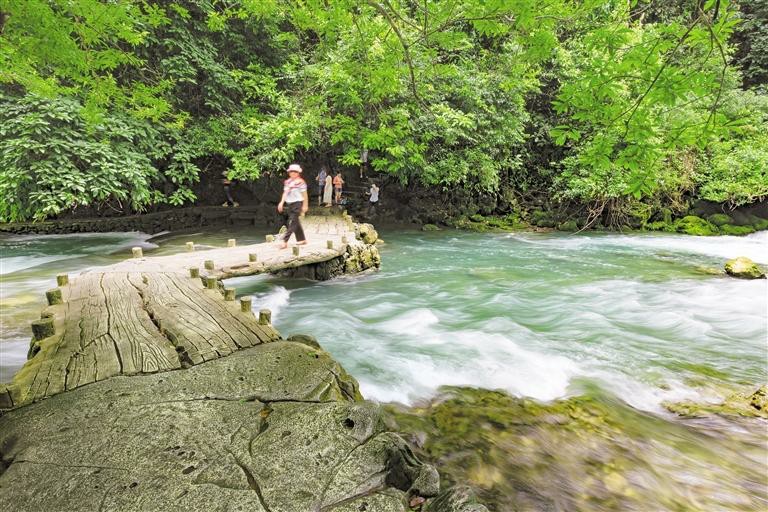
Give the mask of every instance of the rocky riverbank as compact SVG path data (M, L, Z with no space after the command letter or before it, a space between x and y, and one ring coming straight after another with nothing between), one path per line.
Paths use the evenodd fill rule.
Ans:
M0 510L164 510L207 511L213 509L298 512L368 511L484 512L465 487L441 491L438 470L415 457L408 443L385 423L382 407L362 399L357 382L309 336L299 335L284 339L272 328L268 309L253 318L249 296L236 306L234 289L225 287L223 300L217 289L216 278L264 271L260 266L319 280L379 267L376 230L370 224L355 224L347 216L334 219L314 219L315 236L323 234L322 249L328 251L342 243L340 253L317 257L313 244L303 246L306 256L256 245L182 254L145 258L139 253L132 259L75 277L57 276L59 287L48 292L49 304L41 319L51 328L37 339L37 349L0 399L0 472ZM207 275L203 289L199 266L183 273L173 272L205 257ZM237 250L251 252L251 263ZM274 262L275 251L285 260Z
M265 344L183 370L128 377L114 377L6 413L0 420L0 510L213 510L226 504L226 510L285 511L407 511L414 502L425 511L481 511L470 496L453 491L440 495L440 479L434 467L420 462L400 435L385 425L381 406L362 400L356 381L310 337L302 336Z
M437 465L445 483L469 484L490 510L540 511L559 510L619 511L630 510L713 510L750 511L760 509L767 499L765 450L766 437L765 386L756 392L731 397L723 405L671 404L667 407L691 419L677 419L673 421L629 407L614 397L589 390L580 396L545 403L510 396L504 392L469 388L446 387L430 402L411 408L395 405L386 407L393 429L406 433L421 459Z

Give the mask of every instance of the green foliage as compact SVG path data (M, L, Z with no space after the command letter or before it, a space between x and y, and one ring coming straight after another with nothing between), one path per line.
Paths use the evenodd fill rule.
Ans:
M623 23L628 17L626 2L615 2L602 25L573 42L569 51L562 50L558 57L564 69L562 86L554 106L565 122L551 130L557 144L570 144L572 153L563 160L563 172L558 178L563 196L587 201L634 197L638 199L652 195L664 187L664 171L666 160L684 147L703 146L715 136L727 134L727 121L719 111L723 91L735 82L728 73L725 43L736 24L726 2L721 2L718 18L714 20L711 11L700 11L692 22L685 24L677 20L663 24Z
M734 60L741 70L744 78L745 87L762 87L764 91L768 80L768 0L744 0L739 3L740 16L742 21L737 27L734 39L736 49Z
M724 114L733 126L733 137L720 140L709 146L708 158L701 166L698 179L700 186L699 196L710 201L726 203L732 207L749 204L768 196L768 96L746 91L733 92L726 98Z
M165 201L178 205L195 197L186 186L197 178L198 169L190 162L195 152L181 140L174 144L172 134L163 134L147 122L123 115L106 115L96 124L87 124L82 117L83 106L74 100L66 98L51 100L29 95L20 99L0 96L0 222L34 219L39 220L67 209L111 202L128 205L138 211L150 204ZM163 178L176 185L167 197L152 186ZM163 173L159 172L156 161L168 161Z
M737 206L766 198L766 100L758 85L764 73L764 0L732 6L727 0L657 3L646 1L426 0L414 3L383 0L241 0L173 0L106 2L95 0L0 2L0 86L3 118L1 219L44 218L78 205L118 202L136 210L161 201L176 205L195 199L189 187L210 161L226 167L232 177L250 179L280 171L293 160L336 161L341 168L358 168L365 150L372 169L401 181L479 194L502 193L514 200L539 193L565 203L589 204L592 220L601 215L614 225L644 223L663 207L680 214L692 195ZM743 78L730 63L737 63L753 93L738 91ZM44 118L51 128L33 124Z
M739 206L749 204L768 196L768 134L764 132L749 139L721 141L712 147L713 154L710 160L710 167L704 170L704 183L701 188L700 194L702 198L712 201L726 203L732 206Z
M121 70L142 63L132 49L144 41L150 28L166 23L165 17L153 6L144 4L148 10L142 11L138 2L104 2L97 0L31 0L22 2L11 0L0 0L0 84L14 84L22 86L27 91L45 96L82 93L86 99L85 112L93 121L112 102L119 103L122 108L158 121L169 110L161 95L166 83L144 83L136 87L120 86L118 74Z

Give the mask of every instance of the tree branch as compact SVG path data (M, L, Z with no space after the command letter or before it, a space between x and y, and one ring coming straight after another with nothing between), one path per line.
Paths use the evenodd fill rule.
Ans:
M413 63L409 49L409 45L400 31L395 21L390 14L389 10L377 2L372 0L368 0L368 4L378 11L387 21L403 47L405 60L408 67L412 92L415 99L421 101L416 86L416 81Z

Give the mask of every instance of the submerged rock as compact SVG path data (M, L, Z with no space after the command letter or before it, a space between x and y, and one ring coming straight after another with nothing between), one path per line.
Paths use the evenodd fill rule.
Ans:
M464 486L456 486L441 494L433 501L426 506L423 512L488 512L488 509L483 505L479 504L476 500L475 494L470 487Z
M442 394L428 404L411 408L395 405L386 406L395 428L408 434L419 458L432 462L440 470L443 483L460 485L451 491L455 499L466 484L490 510L508 511L576 510L686 510L691 508L691 494L696 493L696 510L730 510L749 511L760 507L768 495L767 489L755 491L749 482L765 471L764 454L765 431L762 423L753 426L747 442L736 442L730 433L725 439L697 432L681 419L673 422L633 409L614 397L599 393L542 403L533 400L516 398L502 392L477 389L442 387ZM439 497L423 511L453 511L453 508L437 508ZM464 501L465 510L484 510L476 507L469 498ZM690 474L696 474L696 481L692 484ZM740 426L736 432L748 431Z
M717 404L696 403L691 401L675 402L665 402L664 406L669 410L681 416L690 417L706 417L714 414L728 416L757 417L768 419L768 385L763 385L752 393L734 393L721 403Z
M759 267L750 259L742 256L728 261L725 264L724 268L727 274L735 277L747 279L761 279L766 277Z

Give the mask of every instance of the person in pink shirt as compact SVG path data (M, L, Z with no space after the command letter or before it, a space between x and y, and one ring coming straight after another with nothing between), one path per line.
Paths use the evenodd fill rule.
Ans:
M308 211L308 198L307 185L304 179L301 177L302 169L299 164L291 164L287 170L289 177L284 183L284 190L280 201L277 206L278 213L282 213L285 209L289 218L287 229L283 237L279 246L282 249L287 248L289 240L292 234L296 235L297 245L303 245L307 244L306 238L299 218Z

